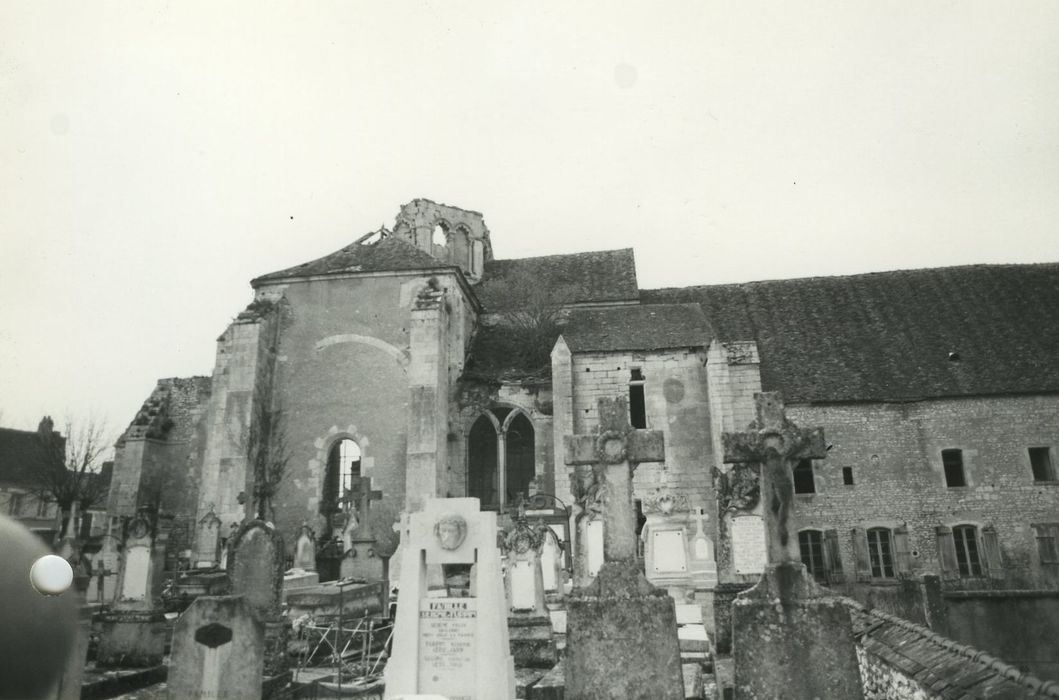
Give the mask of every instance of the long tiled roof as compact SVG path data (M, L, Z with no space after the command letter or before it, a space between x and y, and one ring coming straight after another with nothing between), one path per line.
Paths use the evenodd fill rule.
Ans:
M708 323L698 303L662 304L644 306L623 306L593 309L574 309L562 331L562 336L572 352L606 352L628 350L653 350L685 347L702 347L708 345L712 336Z
M36 480L35 474L46 467L51 456L37 431L26 431L4 428L0 428L0 482L23 484L33 484Z
M547 288L569 290L567 302L636 302L639 293L636 277L635 262L632 248L614 250L503 260L492 260L485 263L483 277L476 289L480 301L487 310L496 305L496 300L489 295L489 282L513 278L522 275Z
M323 257L295 266L260 276L251 281L252 285L285 279L356 272L375 272L429 269L449 266L397 236L389 235L372 244L355 242Z
M902 400L929 397L1059 391L1059 263L1027 265L982 265L853 275L641 291L642 304L699 302L717 338L722 341L756 340L760 352L763 389L783 391L788 401Z

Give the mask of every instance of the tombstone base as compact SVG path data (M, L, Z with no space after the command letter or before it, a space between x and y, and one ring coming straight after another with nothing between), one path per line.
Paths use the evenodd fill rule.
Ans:
M732 605L733 651L736 697L762 700L782 697L794 700L820 698L845 698L856 700L864 698L848 609L837 598L818 586L800 562L789 562L768 566L759 583L738 596Z
M513 614L508 617L509 643L516 667L550 669L557 663L558 658L550 616L531 614Z
M162 663L166 638L165 617L161 611L141 611L115 610L99 614L99 619L101 632L96 656L96 665L102 667L122 667L135 668L156 666Z
M288 671L290 664L288 652L288 644L292 623L287 617L280 615L264 618L264 673L268 676L277 676L282 675Z
M665 592L654 587L644 578L636 561L616 561L603 563L594 582L587 587L574 589L568 601L567 644L564 662L566 695L581 700L608 700L612 698L656 698L660 700L683 700L684 692L674 602Z

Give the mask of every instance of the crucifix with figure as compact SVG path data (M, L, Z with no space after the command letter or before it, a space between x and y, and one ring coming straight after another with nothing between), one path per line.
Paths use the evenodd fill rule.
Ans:
M800 428L786 418L782 396L779 392L755 393L756 420L743 433L723 433L724 463L757 463L761 465L760 484L761 502L763 507L768 561L770 565L801 560L797 538L791 536L790 521L794 493L793 468L800 460L825 458L826 450L823 428Z
M565 436L565 463L571 466L593 464L593 481L582 500L591 500L604 522L604 561L624 561L635 560L637 551L636 518L632 495L632 474L640 462L661 462L664 458L664 441L662 431L633 429L629 422L627 404L624 396L611 399L603 398L598 399L599 429L596 434Z

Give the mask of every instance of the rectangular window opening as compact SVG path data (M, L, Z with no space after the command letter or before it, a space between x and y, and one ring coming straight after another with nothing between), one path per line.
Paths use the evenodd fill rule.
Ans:
M630 373L629 392L629 400L630 422L633 428L644 429L647 427L646 420L646 412L644 386L644 377L640 368L633 368Z
M956 552L958 570L961 577L981 577L982 569L977 540L977 528L971 525L953 527L953 536Z
M793 468L794 487L795 494L811 494L816 492L813 471L812 459L803 459Z
M948 487L962 487L967 485L965 475L962 454L962 450L956 449L949 449L947 450L942 450L942 459L946 485Z
M885 528L872 528L867 531L870 564L872 578L893 578L895 575L894 571L892 535L890 530Z
M853 468L850 466L842 467L842 471L843 485L850 486L854 485L853 472Z
M1049 447L1032 447L1028 449L1034 481L1054 481L1059 480L1051 458Z
M805 530L798 533L801 560L811 574L819 581L826 582L827 574L823 553L823 537L821 532L816 530Z

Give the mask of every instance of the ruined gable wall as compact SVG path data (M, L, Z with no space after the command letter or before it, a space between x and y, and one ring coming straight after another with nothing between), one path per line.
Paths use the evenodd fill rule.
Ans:
M666 464L642 464L636 469L633 487L636 498L642 498L664 483L673 491L685 495L691 508L707 508L710 518L707 524L707 534L712 537L715 520L710 476L714 460L705 370L705 353L687 349L664 352L638 353L577 353L572 356L572 380L573 390L572 413L574 434L585 434L598 428L598 399L628 395L631 368L641 368L644 378L647 427L665 433ZM570 471L564 464L556 470Z
M939 572L935 525L967 523L996 526L1006 574L1004 585L1015 588L1047 585L1038 577L1037 544L1030 523L1059 520L1059 483L1033 483L1027 447L1054 445L1059 441L1059 395L926 399L916 403L788 406L788 416L802 427L823 426L832 450L815 467L817 494L795 496L795 522L797 527L837 528L842 549L842 566L848 577L855 571L850 530L876 523L893 527L907 521L910 551L920 554L912 557L913 574ZM941 460L941 449L962 448L968 487L946 488ZM854 486L843 486L842 466L853 466Z

